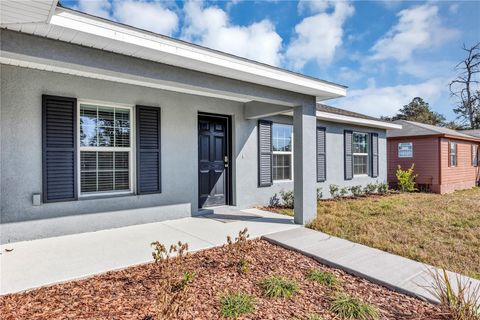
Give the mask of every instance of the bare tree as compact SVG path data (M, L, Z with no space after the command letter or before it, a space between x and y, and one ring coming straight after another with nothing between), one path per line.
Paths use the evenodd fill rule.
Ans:
M470 48L463 45L463 50L467 53L467 57L462 61L456 65L455 70L459 72L457 78L451 82L449 86L451 95L457 97L459 101L457 106L454 111L460 119L469 124L472 129L480 128L480 93L479 85L480 63L480 42Z

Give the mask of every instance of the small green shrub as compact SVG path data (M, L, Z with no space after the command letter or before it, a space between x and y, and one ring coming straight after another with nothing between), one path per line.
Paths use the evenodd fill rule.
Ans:
M406 170L402 170L401 166L399 164L396 172L396 176L398 185L400 191L405 192L410 192L417 191L416 187L415 186L415 180L418 175L414 174L414 163L410 168Z
M340 197L339 192L340 188L339 186L335 184L331 184L330 186L329 184L329 191L332 198L336 198Z
M377 319L379 315L378 310L373 306L364 302L357 298L351 296L343 292L337 292L334 297L331 303L331 310L339 316L343 318L350 319L366 320Z
M220 309L222 317L231 318L237 318L244 314L253 313L254 309L255 300L253 296L248 294L239 292L240 293L228 293L220 298Z
M453 320L480 320L480 286L472 286L472 282L466 282L457 277L456 282L456 290L445 269L444 268L441 272L429 270L433 279L432 286L426 290L428 290L440 301L440 305L451 318Z
M272 298L288 298L294 295L298 290L298 284L293 280L287 279L282 277L274 276L269 276L261 281L260 285L264 291L265 295Z
M239 261L237 265L237 269L239 273L243 273L243 274L247 273L250 269L250 264L248 260L246 258L242 257Z
M388 183L379 183L377 187L378 193L382 194L386 194L388 192L389 188Z
M340 188L339 192L339 196L342 197L344 197L348 195L349 191L350 188L348 187L344 187Z
M363 189L361 185L357 185L355 186L351 186L349 189L353 196L356 197L362 196L364 193Z
M320 186L318 189L317 187L317 201L319 201L323 198L323 194L322 189Z
M184 271L182 278L178 284L177 285L179 290L184 290L189 283L193 280L197 273L193 272L186 271L185 273Z
M317 282L323 285L325 285L329 287L334 287L338 282L337 278L336 277L333 273L329 272L322 271L318 269L311 269L308 275L308 278L313 281Z
M363 191L364 191L365 194L371 194L376 193L379 185L376 183L370 183L365 186Z
M294 208L294 192L292 191L285 191L281 190L280 193L282 201L282 205L287 208Z

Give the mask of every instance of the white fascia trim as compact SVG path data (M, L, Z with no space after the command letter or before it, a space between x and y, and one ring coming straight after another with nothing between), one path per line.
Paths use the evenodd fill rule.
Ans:
M344 123L373 127L385 129L401 129L402 127L401 125L368 119L366 119L329 113L320 111L316 111L316 117L321 120Z
M143 32L111 22L84 15L62 8L57 8L56 12L51 19L50 24L117 41L136 46L140 49L151 49L157 51L159 55L166 54L177 57L181 66L182 60L194 61L230 70L249 77L241 80L257 83L262 82L259 77L271 79L276 82L304 89L309 94L320 96L329 94L333 97L346 96L346 88L342 86L292 73L276 68L251 62L225 54L223 54L163 37L154 35L148 32Z
M10 65L59 73L79 76L102 80L135 85L152 88L165 90L183 93L209 97L241 102L243 103L251 101L243 98L227 95L218 94L210 92L198 90L194 90L146 81L136 80L102 74L86 71L75 70L70 68L49 65L47 64L28 61L0 56L0 64Z

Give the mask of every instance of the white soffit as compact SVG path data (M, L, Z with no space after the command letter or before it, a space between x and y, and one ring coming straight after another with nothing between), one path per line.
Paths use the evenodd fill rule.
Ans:
M28 23L48 23L54 12L57 4L57 0L0 0L0 24L5 25L9 24Z
M230 78L314 96L319 100L323 100L346 96L346 87L306 76L213 50L170 38L78 12L73 10L57 7L55 12L48 24L31 24L1 25L5 28L63 41L149 60Z

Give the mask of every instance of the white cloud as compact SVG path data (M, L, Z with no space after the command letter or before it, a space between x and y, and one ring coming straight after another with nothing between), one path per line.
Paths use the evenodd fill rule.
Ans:
M114 1L113 13L114 17L119 21L123 23L143 29L166 35L170 35L178 29L178 18L175 12L163 6L162 2L152 2L129 0L122 1Z
M453 3L455 4L451 4L449 7L449 9L450 13L455 14L457 13L459 8L459 4L457 3Z
M373 54L372 59L379 60L392 58L401 61L406 61L411 58L413 52L420 49L426 49L440 46L458 35L458 30L445 27L441 24L441 20L438 13L438 7L431 4L426 4L418 6L400 11L397 15L399 19L398 23L389 30L385 36L378 40L372 48Z
M182 31L182 38L188 41L192 41L205 46L247 58L277 66L280 65L281 58L282 38L276 33L274 25L267 19L261 21L247 26L242 26L232 25L226 12L216 6L204 7L202 2L191 1L184 4L185 18L184 27Z
M390 116L396 114L399 109L404 105L408 104L413 98L419 96L432 105L443 99L439 99L448 96L448 81L444 78L436 78L422 83L382 87L375 87L375 80L369 82L368 88L349 91L347 97L338 100L333 103L346 109L357 112L364 113L371 116Z
M107 0L98 0L94 1L90 0L79 0L76 9L97 16L108 19L111 18L110 11L111 7L111 3Z
M163 2L158 1L150 2L142 0L118 0L114 1L104 0L79 0L78 5L78 9L87 13L112 20L118 21L122 23L161 34L170 35L178 29L178 18L175 12L165 7Z
M354 9L350 2L344 1L314 1L310 2L299 2L299 11L310 10L315 15L304 18L300 23L295 26L295 35L290 44L286 52L286 56L291 67L296 70L300 70L310 61L314 61L320 65L325 65L330 63L334 57L336 49L342 44L343 30L343 25L347 18L354 14Z

